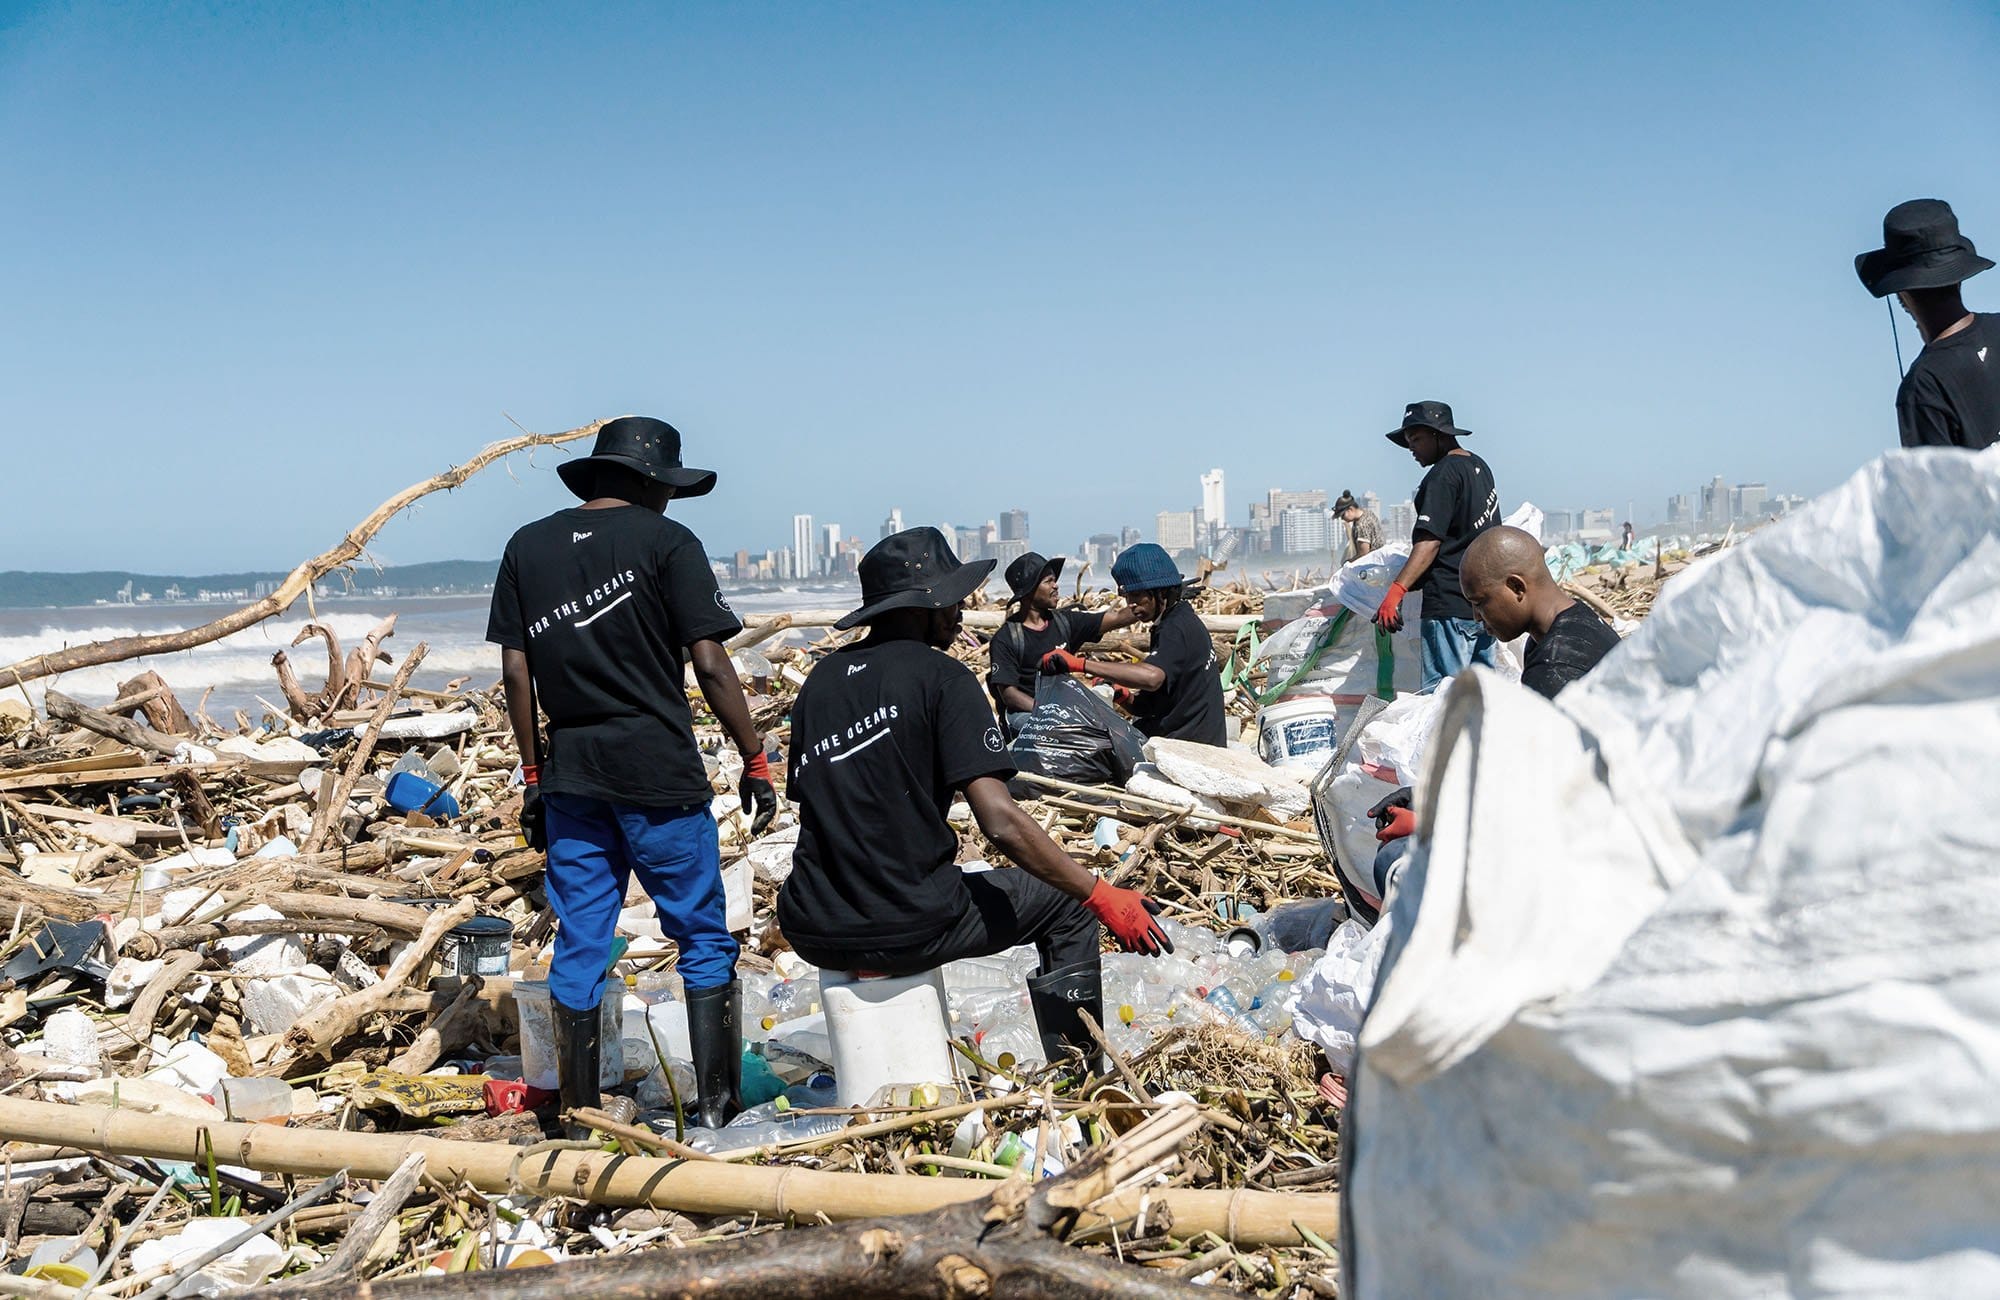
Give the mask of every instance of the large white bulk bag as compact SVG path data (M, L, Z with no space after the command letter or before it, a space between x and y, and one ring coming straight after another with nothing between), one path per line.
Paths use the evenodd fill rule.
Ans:
M1362 1033L1347 1130L1345 1293L1356 1297L1918 1295L2000 1293L2000 453L1892 452L1810 507L1676 578L1640 629L1553 705L1487 672L1458 679L1430 745L1418 798L1420 844L1391 899L1392 936Z

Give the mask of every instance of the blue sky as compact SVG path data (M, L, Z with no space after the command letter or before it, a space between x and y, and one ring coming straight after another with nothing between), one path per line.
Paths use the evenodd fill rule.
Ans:
M2000 116L2000 15L1987 5L1374 6L1304 5L0 5L0 430L9 454L0 567L186 570L285 566L332 543L381 498L523 425L548 432L630 410L669 418L723 482L714 497L674 508L716 552L782 544L799 510L868 538L892 504L914 522L977 522L1022 505L1045 549L1197 500L1202 469L1227 469L1232 517L1268 486L1409 492L1416 468L1380 436L1417 397L1451 401L1509 501L1661 509L1661 497L1714 476L1818 492L1896 440L1887 316L1850 269L1899 199L1948 197L1977 241L2000 248L2000 177L1990 127ZM495 556L513 525L567 501L546 454L393 523L374 548L384 562ZM1998 280L1968 287L1971 305L2000 307Z

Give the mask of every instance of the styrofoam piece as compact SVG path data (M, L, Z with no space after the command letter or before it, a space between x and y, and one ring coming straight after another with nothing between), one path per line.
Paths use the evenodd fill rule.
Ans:
M731 932L743 932L750 928L754 915L752 884L752 868L747 859L740 859L722 868L721 872L725 896L725 924Z
M340 991L331 974L315 964L309 963L297 971L268 978L252 978L241 981L241 1002L246 1024L257 1034L281 1034L301 1017L335 999Z
M43 1023L42 1054L54 1063L95 1071L101 1067L102 1057L96 1022L83 1012L67 1008L49 1014Z
M258 1234L197 1270L168 1294L175 1297L193 1296L259 1285L286 1265L290 1253L266 1234ZM163 1266L170 1272L221 1245L243 1231L244 1221L234 1218L196 1218L172 1235L138 1243L130 1251L131 1266L136 1273L146 1273Z
M946 988L941 970L935 969L899 978L859 979L848 973L824 970L819 974L822 1001L840 1106L863 1105L884 1085L954 1082L953 1063L949 1040Z
M770 883L782 883L790 874L800 829L793 825L782 829L772 829L749 845L747 859L758 879Z
M143 1077L159 1084L206 1096L229 1073L227 1065L219 1056L202 1045L191 1040L171 1044L164 1053L156 1053L155 1064Z
M472 730L476 724L478 714L469 708L421 713L408 716L391 718L384 722L379 733L384 740L438 740L460 735Z
M1205 795L1198 794L1174 783L1163 775L1157 766L1149 762L1141 762L1136 768L1124 787L1128 793L1205 814L1219 820L1230 816L1229 812L1219 803Z
M254 761L271 762L301 762L316 763L322 758L318 751L300 741L287 736L273 736L260 741L247 736L231 736L214 746L219 753L243 757Z
M108 1009L119 1009L131 1003L144 988L164 967L164 960L142 960L127 956L119 959L105 980L105 1004Z
M1158 737L1147 740L1144 753L1166 779L1189 790L1228 803L1243 803L1265 808L1286 819L1306 813L1310 803L1310 790L1297 776L1266 763L1249 751Z
M298 972L309 964L308 950L300 936L292 934L272 934L229 937L217 941L217 947L225 951L232 974L255 978L266 978ZM272 921L285 919L282 913L264 904L254 904L231 913L231 919L238 921Z
M300 850L297 844L287 835L279 835L266 843L252 855L253 859L289 858L298 856Z
M114 1077L58 1086L54 1091L66 1100L82 1105L113 1106L126 1110L175 1116L200 1121L221 1121L225 1115L197 1092L159 1077L121 1078Z

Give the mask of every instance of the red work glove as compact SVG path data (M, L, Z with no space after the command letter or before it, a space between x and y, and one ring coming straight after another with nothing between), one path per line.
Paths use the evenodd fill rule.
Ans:
M1401 602L1408 593L1406 587L1399 582L1392 582L1371 621L1384 631L1392 633L1400 631L1403 625L1400 609Z
M1157 955L1174 951L1172 942L1154 918L1161 906L1137 891L1117 887L1100 878L1084 903L1112 933L1124 950Z
M741 805L750 815L750 828L753 836L762 834L774 818L777 808L777 801L767 754L760 750L745 760L743 774L739 786L739 798Z
M1378 842L1384 843L1410 835L1414 832L1416 821L1413 810L1406 806L1400 806L1390 810L1379 825L1376 835Z
M1119 706L1130 712L1136 700L1136 693L1128 687L1114 685L1113 694L1113 700Z
M545 852L547 847L545 810L541 802L539 787L539 767L535 764L522 764L524 786L522 806L519 821L523 841L532 849Z
M1054 675L1080 673L1085 670L1085 659L1066 650L1058 648L1045 654L1040 661L1039 668L1042 673Z

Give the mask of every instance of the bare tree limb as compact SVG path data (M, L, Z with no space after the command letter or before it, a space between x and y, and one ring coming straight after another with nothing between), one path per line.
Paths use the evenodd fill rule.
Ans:
M208 623L185 631L116 638L37 655L0 667L0 682L21 683L78 669L152 655L185 650L220 639L282 613L320 579L360 557L367 543L390 519L426 495L460 486L482 469L512 453L534 447L561 444L594 435L605 421L601 420L557 434L524 436L491 443L468 461L400 491L382 503L329 550L298 565L272 594Z

